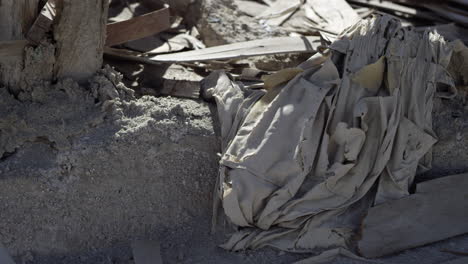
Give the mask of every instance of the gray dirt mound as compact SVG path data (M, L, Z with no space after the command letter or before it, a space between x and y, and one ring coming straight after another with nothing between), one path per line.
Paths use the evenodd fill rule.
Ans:
M208 105L202 102L169 98L144 97L137 99L133 97L132 92L120 84L120 75L107 68L92 79L88 87L80 86L69 79L53 85L45 83L37 86L25 99L18 99L8 93L7 89L1 89L0 112L2 116L0 123L1 180L0 209L2 216L0 223L0 237L14 256L54 255L69 254L107 247L136 238L183 227L197 217L211 215L211 193L217 171L218 140L214 133L213 122Z

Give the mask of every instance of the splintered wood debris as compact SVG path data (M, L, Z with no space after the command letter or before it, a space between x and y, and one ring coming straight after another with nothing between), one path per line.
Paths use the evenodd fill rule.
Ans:
M53 24L53 21L56 15L55 1L49 0L45 5L38 16L34 23L31 27L27 35L27 39L34 43L39 44L40 42L46 34L46 33L50 31Z
M168 29L170 26L169 15L170 17L169 9L170 8L166 7L165 8L140 16L127 20L119 22L111 23L107 25L107 35L106 46L112 46L143 38L149 36L153 35Z
M28 40L14 40L12 41L0 41L0 56L1 58L12 57L17 57L22 56L23 53L25 48L28 44Z
M164 7L164 8L139 16L130 19L107 24L107 31L106 46L112 46L143 38L149 36L159 33L170 28L170 16L169 7ZM50 31L57 13L56 14L55 0L49 0L45 5L27 34L27 38L32 42L38 44L43 38L48 31Z
M421 183L417 185L416 193L401 199L379 205L370 209L362 225L362 237L358 243L360 252L363 256L373 258L393 253L460 235L468 232L468 173L441 178Z
M180 53L161 55L150 57L150 60L161 62L188 62L214 60L221 60L234 59L255 56L288 53L315 53L321 45L322 43L319 37L310 36L308 37L283 37L250 41L230 44L193 51L189 51Z

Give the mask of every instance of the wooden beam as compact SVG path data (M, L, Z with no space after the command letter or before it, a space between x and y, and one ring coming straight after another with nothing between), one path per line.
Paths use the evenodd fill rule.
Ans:
M224 45L191 51L160 55L155 56L149 59L159 62L189 62L198 61L219 60L234 59L253 56L289 53L315 53L321 44L320 36L309 36L307 37L281 37L257 40Z
M170 15L169 8L166 7L159 10L142 15L128 20L107 24L107 31L106 46L111 46L116 45L150 36L158 33L170 28ZM38 44L48 31L50 31L57 13L56 12L55 0L49 0L44 7L29 31L27 37L32 42Z
M416 193L402 199L382 204L371 208L362 225L362 237L358 244L359 251L363 256L373 258L401 251L463 234L468 232L468 173L453 176L445 177L418 184Z
M102 67L108 10L109 0L82 0L78 1L74 0L56 0L57 10L57 16L54 29L54 38L57 44L57 57L54 72L57 79L67 78L72 78L78 81L85 81L94 74Z
M170 15L169 8L165 6L165 8L140 16L127 20L119 22L111 23L107 25L107 35L106 46L111 46L116 45L150 36L166 30L170 28Z
M14 58L21 59L23 55L25 47L30 43L26 40L14 40L12 41L1 41L0 44L0 61L4 59L5 58Z
M28 32L27 39L34 43L38 44L42 40L46 33L50 31L52 27L54 18L55 20L56 12L55 1L49 0L43 8Z
M24 39L27 32L31 26L37 14L38 4L39 0L2 0L0 6L0 41L11 40L17 40Z
M394 12L398 12L420 18L425 19L439 21L441 20L429 12L413 7L407 6L392 2L388 1L384 1L372 0L371 1L365 0L349 0L350 3L358 4L360 5L367 6L384 10Z

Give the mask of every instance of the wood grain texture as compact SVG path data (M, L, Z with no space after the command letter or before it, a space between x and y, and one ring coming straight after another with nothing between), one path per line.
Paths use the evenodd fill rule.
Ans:
M35 21L29 30L27 35L27 39L34 43L38 44L43 38L47 32L51 30L56 14L55 1L49 0L43 8Z
M309 36L307 37L282 37L267 39L256 40L212 47L198 50L161 55L154 56L150 60L161 62L187 62L196 61L219 60L231 59L238 58L263 55L287 53L315 53L321 44L319 36Z
M111 46L121 44L130 41L139 39L153 35L163 31L170 28L170 17L169 8L164 8L159 10L140 16L127 20L119 22L112 23L107 25L107 35L106 46Z
M23 40L25 39L25 35L34 21L37 13L39 0L0 0L0 41L10 41ZM0 85L5 86L15 93L18 92L22 76L23 58L21 50L16 49L20 47L15 45L11 56L2 58L0 65Z
M106 0L82 0L78 1L72 0L61 0L57 2L57 12L56 25L54 29L54 37L57 43L57 59L54 72L57 79L70 77L79 81L83 81L89 78L102 66L104 45L105 41L108 7L109 2Z
M11 40L19 40L25 38L25 34L33 23L35 19L37 13L39 0L2 0L0 3L0 41Z
M362 225L362 238L358 243L359 251L363 256L373 258L420 246L445 239L468 232L468 173L440 178L419 184L416 193L402 199L390 202L371 208Z
M29 44L27 40L14 40L12 41L1 41L0 44L0 62L5 60L6 59L12 59L21 60L24 52L25 47Z

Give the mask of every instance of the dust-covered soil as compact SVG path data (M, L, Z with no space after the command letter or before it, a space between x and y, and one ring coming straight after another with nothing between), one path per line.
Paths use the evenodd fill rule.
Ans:
M84 251L105 248L140 237L162 233L168 230L182 230L197 218L211 214L211 192L217 171L217 160L218 140L214 131L212 117L208 103L168 98L143 97L138 99L134 98L130 90L120 85L115 86L107 76L117 74L109 70L94 78L88 87L83 87L69 80L53 85L45 84L32 91L30 100L19 100L3 89L0 110L2 117L0 122L2 158L0 164L1 178L0 210L3 216L0 222L0 233L2 241L11 251L13 255L33 255L42 256L79 254ZM39 261L34 263L52 263Z

